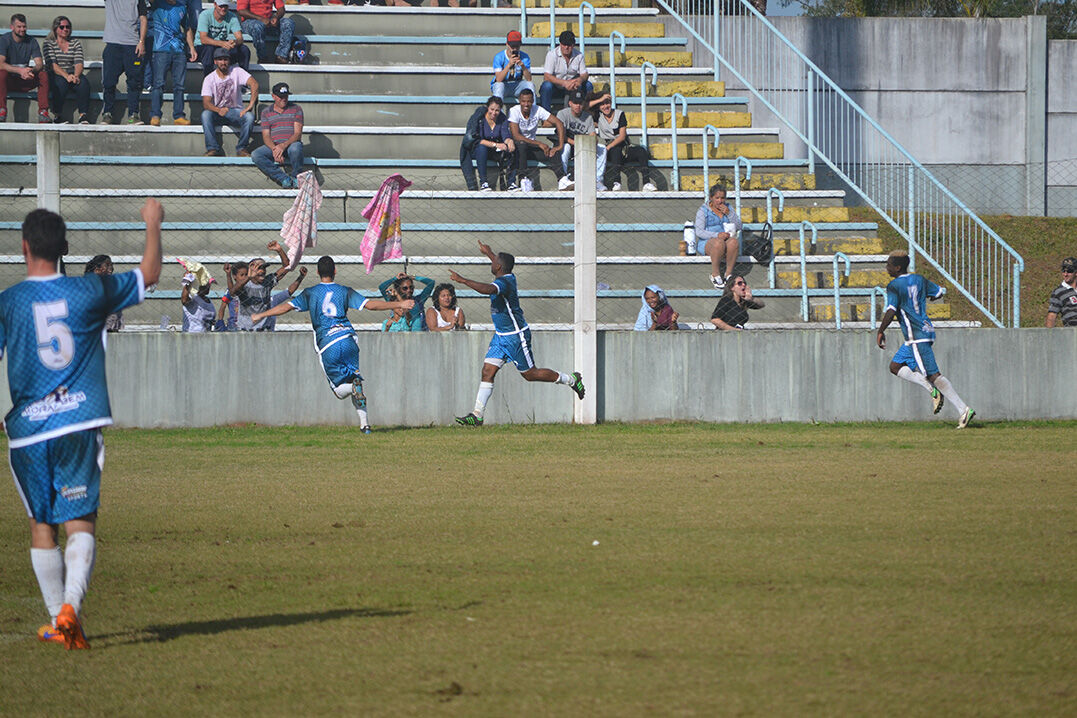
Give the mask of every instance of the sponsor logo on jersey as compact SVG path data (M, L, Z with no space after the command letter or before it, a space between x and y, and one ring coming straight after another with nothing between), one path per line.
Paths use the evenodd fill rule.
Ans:
M87 498L87 488L85 485L69 487L65 485L60 490L61 496L66 500L71 501L75 501Z
M62 386L42 399L29 405L21 412L21 416L35 422L45 420L54 415L78 409L81 403L86 401L85 392L79 391L72 394L68 392L67 388Z

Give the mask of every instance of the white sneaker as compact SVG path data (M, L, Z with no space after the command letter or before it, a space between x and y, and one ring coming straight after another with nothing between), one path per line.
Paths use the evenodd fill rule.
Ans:
M607 191L607 187L601 182L598 182L596 187L597 191L602 192L603 192Z
M528 178L523 178L520 182L520 191L527 193L534 191L533 182Z
M614 182L613 186L612 187L612 191L621 191L622 187L621 183L619 182Z
M961 429L967 428L975 415L975 411L971 407L967 407L961 416L957 428Z
M657 191L657 187L653 183L649 182L644 184L641 191L649 192L653 192Z
M483 182L480 186L479 191L487 192L491 191L491 188L488 182Z
M558 190L561 191L565 190L573 186L574 182L566 175L561 178L558 183Z
M719 291L723 291L725 286L725 281L723 277L719 276L711 276L710 280L714 288Z

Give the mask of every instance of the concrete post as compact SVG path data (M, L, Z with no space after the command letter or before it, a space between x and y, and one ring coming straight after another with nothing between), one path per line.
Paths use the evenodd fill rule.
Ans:
M36 134L37 172L37 206L60 214L60 151L59 132L54 131L38 130Z
M1044 216L1046 211L1047 175L1046 153L1047 133L1047 60L1048 46L1045 15L1026 16L1026 87L1025 126L1026 147L1025 158L1026 194L1026 214L1030 216Z
M596 276L597 230L596 136L577 135L575 139L574 236L574 367L583 375L587 389L584 400L574 403L574 422L580 424L595 424L597 420L597 391L599 384L597 373L597 280Z

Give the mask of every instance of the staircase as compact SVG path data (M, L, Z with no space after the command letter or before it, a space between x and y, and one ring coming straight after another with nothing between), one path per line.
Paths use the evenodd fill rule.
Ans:
M472 277L485 276L485 261L476 251L476 238L515 254L529 322L564 326L572 321L573 197L557 191L553 171L541 169L538 193L466 192L457 155L464 122L488 95L491 61L509 30L520 28L520 8L402 8L288 5L299 32L310 39L312 65L251 65L265 107L273 83L286 80L306 115L305 154L324 186L317 245L304 259L312 264L323 253L338 257L340 280L370 294L380 282L402 270L446 281L450 268ZM598 195L599 323L611 328L630 326L635 319L644 285L661 284L686 325L706 327L717 296L710 287L708 259L676 256L684 222L693 218L704 197L703 165L706 152L710 181L734 185L734 165L741 180L741 215L748 229L767 222L766 191L775 186L785 195L781 210L772 208L776 256L773 271L750 265L749 281L768 306L753 315L753 326L834 325L833 258L837 251L849 256L852 271L838 283L863 292L840 301L844 321L867 321L871 287L886 285L883 250L873 223L850 221L843 192L819 187L805 160L786 157L778 128L754 126L747 96L726 96L725 86L691 57L685 37L669 37L655 10L630 7L627 0L594 1L596 21L580 23L575 1L558 8L555 35L568 27L581 36L596 91L609 84L609 32L624 34L625 50L616 43L614 80L618 106L628 113L632 143L642 143L641 63L653 63L658 82L646 88L647 136L658 193L638 193L638 177L624 177L625 191ZM265 256L295 193L274 188L245 157L205 158L201 126L171 126L171 94L166 93L163 127L66 126L61 133L61 209L69 224L72 267L98 253L112 254L119 272L136 262L143 241L137 212L146 194L161 197L166 207L166 256L199 259L222 281L221 263ZM35 206L35 125L17 123L37 113L27 97L9 100L9 121L0 131L0 238L17 248L21 218ZM360 213L385 176L398 171L415 183L401 199L406 260L378 267L368 276L359 262L359 242L366 224ZM85 48L94 96L91 118L99 113L102 3L47 1L20 8L40 43L55 14L69 15ZM129 324L158 326L163 315L179 317L179 264L171 264L150 300L124 315ZM531 56L538 87L549 35L548 9L528 10L524 51ZM817 227L817 242L807 248L807 287L817 291L809 303L809 322L803 322L799 239L805 219ZM201 71L191 64L186 80L188 117L196 123L201 111ZM468 291L460 291L461 305L473 326L488 322L488 302ZM22 277L21 257L13 252L0 262L0 288ZM224 130L224 151L234 156L234 137ZM751 160L752 176L747 180L737 158ZM706 125L720 129L720 144L715 148ZM358 322L374 325L381 317L365 312ZM676 116L677 158L673 157L673 112ZM680 191L670 190L676 161ZM143 119L149 119L149 96L143 93ZM294 313L284 319L304 324Z

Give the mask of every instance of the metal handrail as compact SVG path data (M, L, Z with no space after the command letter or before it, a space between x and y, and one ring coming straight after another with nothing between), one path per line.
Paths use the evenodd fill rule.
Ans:
M652 72L652 80L653 84L657 85L658 77L657 67L649 61L644 61L640 68L640 100L642 119L642 128L641 145L648 148L648 141L647 130L648 128L646 99L647 95L646 72L649 67Z
M586 34L584 31L584 23L583 16L585 7L590 8L590 23L594 25L596 17L595 8L591 3L584 0L578 7L578 39L581 54L585 51L585 42Z
M614 30L609 34L609 80L611 100L612 107L616 108L615 74L614 47L614 42L615 36L620 37L620 44L621 52L624 53L626 46L626 38L621 32Z
M711 124L707 124L703 129L702 135L704 155L703 158L703 192L705 200L709 197L709 189L710 185L709 178L709 152L707 148L707 137L708 131L712 131L714 135L714 148L718 150L720 139L720 130Z
M750 182L752 175L752 165L751 160L743 156L738 156L735 160L733 169L734 171L735 209L739 218L741 207L741 195L740 168L743 164L746 169L745 180Z
M656 0L714 57L716 72L719 64L805 144L810 168L818 157L908 242L909 246L956 288L995 325L1020 324L1020 274L1024 268L1023 258L936 178L746 0Z
M845 270L844 275L847 279L850 275L851 263L849 257L844 253L839 251L834 253L833 262L833 283L835 318L835 329L841 329L840 302L839 271L839 259L845 261Z
M687 117L688 112L687 107L687 99L680 93L674 93L670 98L671 128L672 160L673 164L672 169L672 182L674 191L679 191L679 166L677 132L677 121L676 104L679 97L682 109L681 114L682 117ZM704 142L704 152L706 155L706 146Z
M520 0L520 22L519 31L524 38L528 38L527 15L527 0ZM493 0L494 7L496 8L497 4L497 0Z
M870 298L870 321L871 329L874 330L877 328L877 317L875 299L877 295L882 297L885 307L886 295L886 290L878 286L872 287L872 292Z
M778 187L772 187L767 190L766 197L766 204L767 222L773 225L774 221L772 210L772 198L777 197L779 202L778 207L778 211L780 212L784 211L784 205L785 199L784 194Z
M807 280L805 242L805 229L810 229L811 235L811 243L813 247L816 245L818 233L817 229L813 223L807 220L803 220L799 226L799 247L801 278L801 288L802 292L801 313L803 321L809 321L809 311L807 287Z

